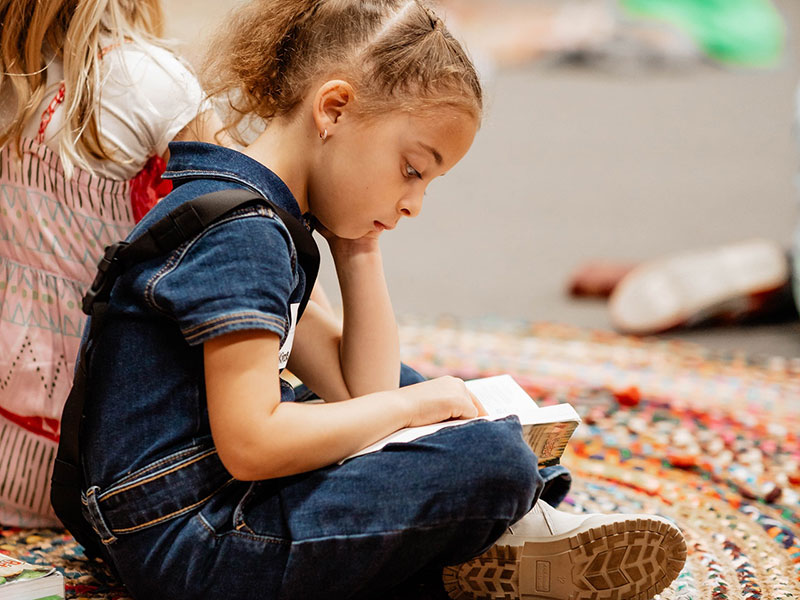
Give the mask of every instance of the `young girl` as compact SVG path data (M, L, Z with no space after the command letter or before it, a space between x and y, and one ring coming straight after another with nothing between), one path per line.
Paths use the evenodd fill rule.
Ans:
M203 92L189 69L160 43L162 16L159 0L4 0L0 2L0 111L0 524L35 527L58 525L49 503L49 484L58 436L61 411L68 392L84 320L80 307L83 292L93 278L97 259L104 246L125 236L165 189L158 176L168 142L177 136L192 137L187 126L198 116Z
M453 598L648 598L665 587L679 572L686 552L679 530L667 521L649 516L568 515L538 501L544 484L515 417L493 422L480 420L340 463L349 455L399 428L479 415L480 408L459 379L446 377L401 388L397 333L382 268L378 238L404 218L418 216L427 184L453 167L470 147L483 111L481 89L471 62L438 17L418 0L255 0L241 9L212 47L213 92L228 100L239 116L265 118L270 127L242 152L199 143L173 143L167 175L176 187L129 235L133 240L179 205L210 192L245 189L260 194L294 218L316 224L329 244L340 281L343 306L343 330L312 301L298 323L296 305L309 285L286 226L274 211L258 205L232 212L173 250L125 269L111 292L102 328L92 337L81 449L86 484L83 513L101 543L103 554L136 598L373 598L426 568L447 565L446 584ZM287 364L326 403L299 403L279 375Z

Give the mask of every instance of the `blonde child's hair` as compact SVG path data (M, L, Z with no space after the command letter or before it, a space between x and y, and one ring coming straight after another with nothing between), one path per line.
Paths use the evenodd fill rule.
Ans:
M59 141L59 153L65 166L76 164L89 169L87 158L115 160L111 151L103 145L100 133L99 108L101 89L100 61L105 50L125 41L145 41L160 46L164 18L160 0L0 0L0 20L2 27L0 34L0 88L11 85L16 103L13 118L0 128L0 148L13 141L19 154L21 147L21 137L27 123L38 116L37 112L47 92L47 61L59 58L63 60L65 93L64 104L64 130Z
M420 111L445 105L467 112L479 120L483 109L482 88L474 66L459 42L454 38L431 8L423 0L253 0L237 11L209 45L210 51L204 65L205 87L210 96L226 103L229 110L222 110L226 130L238 143L245 143L240 129L243 119L255 117L265 123L274 117L291 115L314 83L321 77L335 76L348 80L355 88L360 113L375 115L391 110Z

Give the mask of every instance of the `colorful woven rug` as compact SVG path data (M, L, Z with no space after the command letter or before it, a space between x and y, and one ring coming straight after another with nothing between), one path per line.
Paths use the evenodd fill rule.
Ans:
M683 572L658 600L773 600L800 599L800 360L713 353L688 343L636 339L552 324L530 324L488 320L467 323L443 319L436 322L406 321L400 326L403 359L429 377L452 373L466 379L510 372L540 404L566 401L573 404L585 418L564 458L576 478L564 510L603 512L641 512L661 514L676 521L688 539L689 555ZM55 564L66 572L69 598L93 600L126 599L125 591L105 572L88 564L74 541L62 532L0 529L0 550L32 562ZM443 592L435 583L421 582L392 598L440 599Z
M575 511L656 513L672 519L683 529L689 548L687 564L678 579L660 595L660 600L751 600L800 598L800 360L714 353L688 343L638 339L550 324L518 324L486 321L470 324L441 321L434 323L407 322L402 329L404 359L430 376L448 373L467 378L510 372L540 404L565 401L572 403L585 418L562 461L572 470L575 482L566 503Z

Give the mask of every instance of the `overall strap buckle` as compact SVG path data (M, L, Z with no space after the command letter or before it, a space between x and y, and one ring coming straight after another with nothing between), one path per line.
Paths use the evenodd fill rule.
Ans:
M114 284L121 271L121 266L119 252L128 246L128 242L120 241L106 247L104 253L97 266L98 268L96 275L90 287L82 299L82 310L86 315L91 315L94 303L99 300L101 301L107 299Z

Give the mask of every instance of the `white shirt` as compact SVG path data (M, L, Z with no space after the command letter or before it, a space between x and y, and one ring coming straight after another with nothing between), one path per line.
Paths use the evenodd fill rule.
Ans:
M101 60L100 127L102 140L121 162L89 159L89 164L98 175L117 180L129 180L140 171L151 156L164 154L170 141L196 116L210 108L199 83L187 66L172 53L157 46L128 43L109 51ZM23 136L34 138L38 135L40 117L56 94L63 79L63 64L54 60L47 68L47 93L34 119L26 126ZM64 112L62 104L55 112L45 131L45 144L57 153Z

